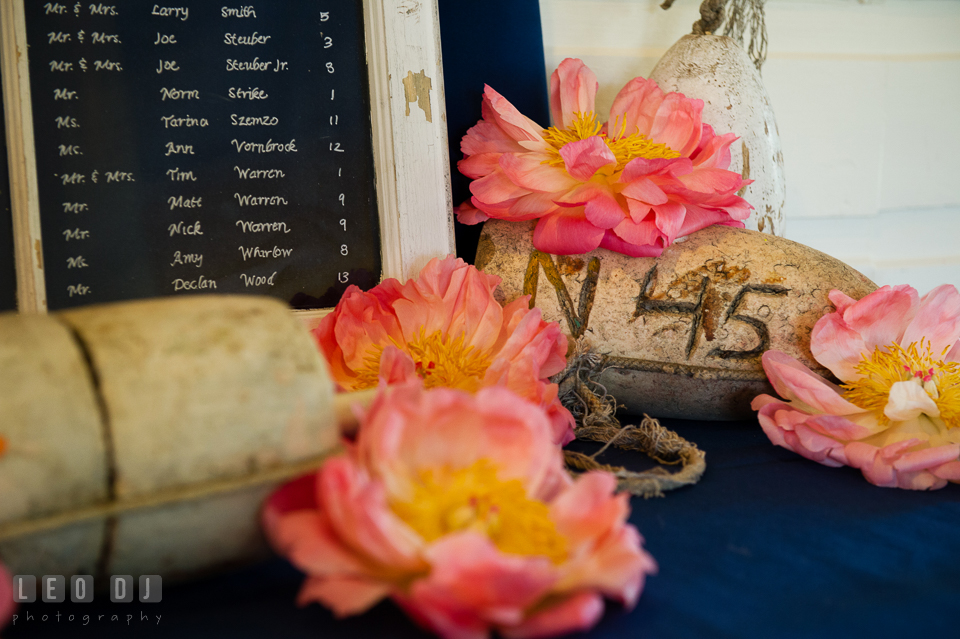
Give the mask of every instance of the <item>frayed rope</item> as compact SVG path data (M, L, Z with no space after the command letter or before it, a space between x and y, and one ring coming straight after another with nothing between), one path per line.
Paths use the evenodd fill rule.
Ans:
M566 368L552 379L559 387L560 400L576 419L575 435L579 439L601 442L605 445L593 455L564 450L567 465L580 471L603 470L613 473L617 477L619 489L645 498L662 497L664 492L697 483L705 470L705 453L676 433L664 427L656 420L646 415L639 425L622 425L616 416L617 405L615 400L598 381L604 370L615 367L602 355L592 351L587 340L583 337L577 340ZM683 465L678 472L672 473L661 467L639 472L598 462L597 458L611 446L643 452L663 465Z

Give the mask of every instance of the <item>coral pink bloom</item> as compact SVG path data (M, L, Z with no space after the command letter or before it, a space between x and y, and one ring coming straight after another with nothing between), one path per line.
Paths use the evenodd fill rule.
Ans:
M616 95L607 124L599 123L593 109L598 85L595 76L579 59L565 59L551 77L550 100L553 127L545 129L521 114L490 86L485 88L481 121L467 132L460 145L465 157L459 164L460 171L474 180L471 184L472 199L458 209L458 220L471 225L490 218L524 220L539 218L532 240L537 249L555 254L578 254L601 247L634 256L656 256L675 239L714 224L742 227L753 207L735 193L750 182L731 170L729 146L737 139L733 133L717 136L709 125L701 122L703 102L677 93L663 93L654 81L635 77Z
M422 625L444 637L470 639L487 637L495 630L505 637L537 637L589 628L601 617L605 595L633 607L641 593L646 575L656 572L656 562L642 549L642 537L626 520L630 508L627 495L614 495L616 480L608 473L590 472L573 481L566 473L561 450L552 443L551 425L540 408L501 387L484 388L474 395L447 388L425 390L418 382L383 388L362 421L358 436L343 455L330 460L316 473L287 484L270 498L264 510L264 528L274 547L308 575L298 598L301 605L316 600L342 616L361 612L389 596Z
M13 580L11 576L4 566L0 563L0 630L10 622L17 605L14 600L14 595L12 586Z
M472 392L486 386L501 385L542 406L551 416L556 442L563 445L573 439L574 419L557 398L558 387L545 379L564 369L567 342L556 322L543 322L539 309L530 309L528 296L502 307L493 296L501 278L483 273L451 255L443 260L432 259L415 279L404 284L389 278L366 293L353 285L347 289L336 309L322 320L313 333L337 383L347 391L375 387L381 378L392 384L420 377L428 388L440 386L457 388Z
M818 320L811 335L811 353L844 383L839 387L820 378L790 356L773 350L763 354L763 366L773 386L785 402L764 394L752 402L764 430L772 442L828 466L849 465L860 469L868 481L877 485L924 490L944 487L947 481L960 481L960 293L953 285L943 285L921 298L910 286L886 286L857 301L834 289L829 296L837 310Z

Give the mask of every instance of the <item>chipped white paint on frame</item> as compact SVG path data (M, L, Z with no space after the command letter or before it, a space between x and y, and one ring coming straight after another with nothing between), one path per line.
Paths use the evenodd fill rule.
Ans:
M380 202L384 276L404 280L414 275L433 257L455 252L453 229L445 106L443 90L438 8L436 0L364 0L366 35L371 94L374 149Z

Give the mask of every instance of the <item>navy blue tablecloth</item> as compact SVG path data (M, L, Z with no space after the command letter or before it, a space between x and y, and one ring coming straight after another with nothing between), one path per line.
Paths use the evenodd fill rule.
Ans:
M600 624L585 636L593 639L683 637L914 637L924 634L941 638L960 636L956 616L960 603L960 485L926 493L877 488L864 481L858 471L823 467L770 444L755 421L704 423L663 420L707 452L707 470L700 483L652 500L633 498L631 520L646 538L646 546L660 564L660 574L649 579L638 606L630 612L612 603ZM237 639L270 637L339 639L428 637L389 602L361 616L339 621L317 604L298 609L293 602L303 576L282 560L276 559L226 575L181 586L165 586L161 604L113 604L99 600L89 604L31 604L20 609L21 619L3 637L168 637L178 639L228 637ZM646 462L642 454L614 452L612 460L635 466ZM22 621L28 610L35 620ZM85 613L92 621L82 626ZM127 627L126 614L134 615Z

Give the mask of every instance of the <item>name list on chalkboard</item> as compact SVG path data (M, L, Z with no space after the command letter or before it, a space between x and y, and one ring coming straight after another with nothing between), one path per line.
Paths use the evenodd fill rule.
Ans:
M373 286L381 277L380 247L361 1L355 0L290 1L224 6L198 1L172 5L126 0L114 4L27 1L26 17L46 289L49 309L137 298L198 293L244 293L276 296L301 309L334 306L347 285Z

